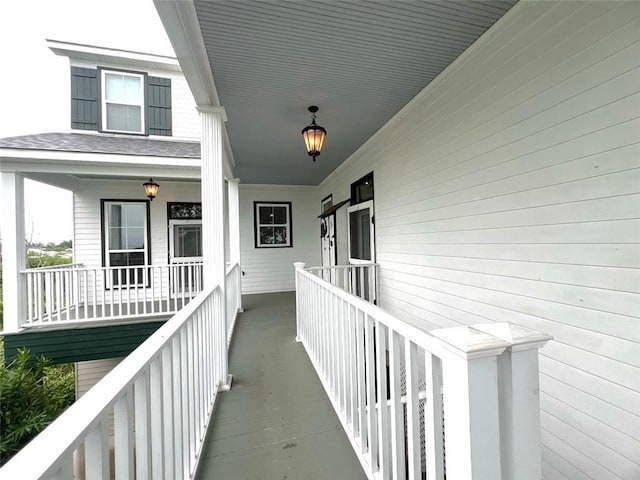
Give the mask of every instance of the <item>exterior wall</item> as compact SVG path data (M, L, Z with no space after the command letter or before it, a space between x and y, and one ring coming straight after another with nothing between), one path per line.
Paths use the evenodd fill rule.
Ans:
M377 249L380 272L380 305L400 317L431 328L504 320L550 333L556 338L541 351L540 368L544 479L640 479L640 249L640 169L640 69L640 5L636 2L521 2L319 186L316 202L331 192L337 201L349 195L349 183L374 170ZM346 216L341 213L339 236L346 239Z
M76 362L76 400L82 396L92 387L116 366L118 365L123 358L111 358L107 359L81 362Z
M110 64L98 64L94 62L72 60L70 65L87 68L92 68L103 67L121 69L131 71L136 71L145 72L152 76L167 78L171 78L171 83L172 137L158 137L156 138L179 139L200 140L201 132L201 127L199 115L196 109L196 105L183 74L178 72L167 70L144 68L138 68L126 65ZM68 105L70 104L69 87L65 91L69 97ZM69 70L65 73L69 76ZM86 133L85 129L80 131Z
M102 266L102 251L100 199L134 200L147 200L142 185L143 181L103 180L88 179L81 181L80 189L74 193L74 263L82 263L88 267L97 267ZM159 194L150 204L151 247L152 265L168 264L168 256L167 202L200 202L200 184L196 182L177 182L159 181L160 187Z
M294 269L293 262L300 261L313 265L320 265L320 247L319 228L314 220L320 211L320 202L316 200L315 187L254 185L240 185L240 221L241 267L245 274L242 278L242 294L290 291L295 289ZM255 248L254 239L253 201L279 201L292 203L292 232L293 248Z

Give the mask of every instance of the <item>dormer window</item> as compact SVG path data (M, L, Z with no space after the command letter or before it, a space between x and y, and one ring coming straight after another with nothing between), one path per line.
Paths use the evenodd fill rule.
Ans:
M145 134L144 75L140 74L125 72L101 70L102 98L102 126L104 131Z
M106 68L91 68L71 66L71 127L74 129L142 135L172 136L172 106L171 79L151 76L143 72L124 71Z

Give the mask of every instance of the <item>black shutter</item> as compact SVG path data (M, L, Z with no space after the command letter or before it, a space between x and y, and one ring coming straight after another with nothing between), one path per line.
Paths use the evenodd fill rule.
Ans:
M171 91L171 79L147 76L147 114L146 118L147 126L148 135L157 135L172 136Z
M71 67L71 127L75 129L94 130L98 130L98 91L97 70L93 69L76 67Z

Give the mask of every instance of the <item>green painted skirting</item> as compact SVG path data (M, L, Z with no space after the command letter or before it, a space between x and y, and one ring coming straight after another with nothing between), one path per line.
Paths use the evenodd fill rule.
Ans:
M159 328L166 321L141 322L134 323L69 329L30 331L4 335L4 344L6 363L10 362L15 356L19 348L28 348L34 355L43 355L56 363L63 363L121 357L127 356L131 352Z

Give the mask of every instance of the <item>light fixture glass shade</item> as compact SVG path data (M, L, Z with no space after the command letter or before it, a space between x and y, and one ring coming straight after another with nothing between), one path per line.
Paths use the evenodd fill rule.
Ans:
M303 129L302 130L302 134L306 149L309 155L312 156L315 162L316 157L320 155L326 135L326 130L322 127L316 124L315 118L315 114L318 110L317 106L312 106L307 109L312 113L312 123Z
M144 183L143 186L146 194L148 198L152 201L157 195L159 189L159 185L150 178L149 181Z

